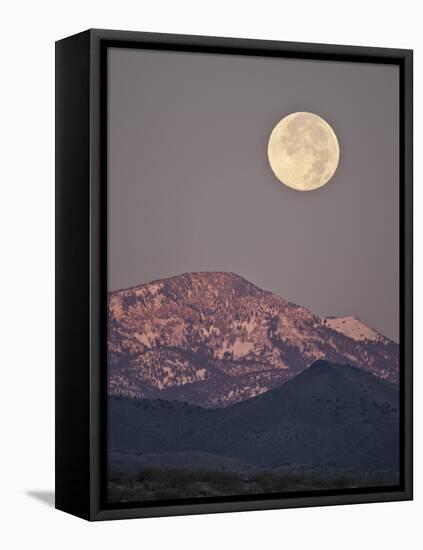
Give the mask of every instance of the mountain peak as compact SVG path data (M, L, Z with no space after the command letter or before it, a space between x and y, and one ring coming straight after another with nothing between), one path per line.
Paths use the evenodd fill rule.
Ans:
M202 271L198 272L187 272L155 282L169 282L176 283L185 281L194 284L209 284L217 286L232 286L241 285L247 288L255 289L262 292L263 291L243 277L233 272L221 271Z
M311 366L299 374L306 377L317 375L321 376L323 375L348 377L349 378L361 378L372 377L378 379L381 377L376 377L363 369L353 365L345 363L344 364L336 363L324 360L318 360L310 365Z
M315 370L330 370L337 366L339 366L322 359L319 359L310 365L308 371L310 371L310 369Z
M346 316L337 318L331 317L327 317L324 321L328 327L349 337L356 341L371 341L375 342L388 340L386 338L374 329L367 325L358 318L353 316Z
M202 272L186 272L170 277L155 280L142 284L109 292L109 296L119 293L124 294L141 292L151 290L155 292L169 290L175 287L183 296L183 292L190 288L199 291L206 291L213 288L218 289L236 289L247 293L266 292L261 289L243 277L233 272L227 272L221 271L211 272L206 271Z
M262 290L239 275L229 272L192 272L109 293L108 327L109 393L118 395L179 400L210 407L226 406L267 391L289 380L321 358L333 363L347 363L367 370L380 377L394 382L398 381L398 346L386 339L382 341L365 330L365 325L353 318L323 320L305 308L292 303L268 291ZM360 338L356 335L359 322Z

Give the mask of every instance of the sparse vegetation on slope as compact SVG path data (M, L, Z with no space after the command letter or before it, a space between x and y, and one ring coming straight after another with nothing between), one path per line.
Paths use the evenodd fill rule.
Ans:
M267 391L292 378L321 358L334 362L351 364L392 382L398 382L398 345L360 323L354 322L353 331L332 319L325 321L303 307L293 304L274 294L260 289L234 273L210 272L206 273L189 273L110 293L108 300L109 394L122 396L186 401L206 407L228 406Z

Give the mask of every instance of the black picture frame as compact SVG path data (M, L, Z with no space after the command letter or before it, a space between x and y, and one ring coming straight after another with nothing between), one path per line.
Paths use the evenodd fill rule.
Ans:
M407 500L412 499L412 439L413 425L412 356L412 141L413 52L409 50L176 35L92 29L56 42L56 508L88 520L100 520L330 505ZM400 318L401 484L395 488L325 491L277 496L207 499L195 501L160 502L155 505L107 505L105 498L106 448L106 304L107 294L106 273L107 249L106 174L107 97L106 50L110 46L119 47L222 54L395 64L400 71Z

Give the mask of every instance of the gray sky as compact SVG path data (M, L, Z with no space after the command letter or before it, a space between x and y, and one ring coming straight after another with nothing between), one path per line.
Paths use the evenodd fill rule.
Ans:
M396 66L135 50L113 48L109 50L108 241L108 286L112 290L192 271L234 271L257 285L324 316L356 316L386 335L398 341L399 321L399 219L398 212L399 74ZM329 184L313 192L300 192L285 187L274 177L267 159L267 142L274 125L289 112L310 111L324 118L333 127L340 144L340 165Z

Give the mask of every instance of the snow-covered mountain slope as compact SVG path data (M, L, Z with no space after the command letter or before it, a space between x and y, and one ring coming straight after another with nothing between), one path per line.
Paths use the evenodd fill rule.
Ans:
M330 317L325 319L325 324L332 329L343 334L348 337L357 341L380 342L388 342L388 339L374 329L363 323L360 319L350 316L338 318Z
M335 319L321 319L303 307L293 304L274 294L260 289L234 273L218 272L185 274L110 293L108 299L108 385L110 394L137 397L161 397L165 399L181 400L209 407L226 406L264 392L290 379L319 359L354 365L392 382L398 382L398 345L384 337L374 338L372 329L352 322L345 324Z

